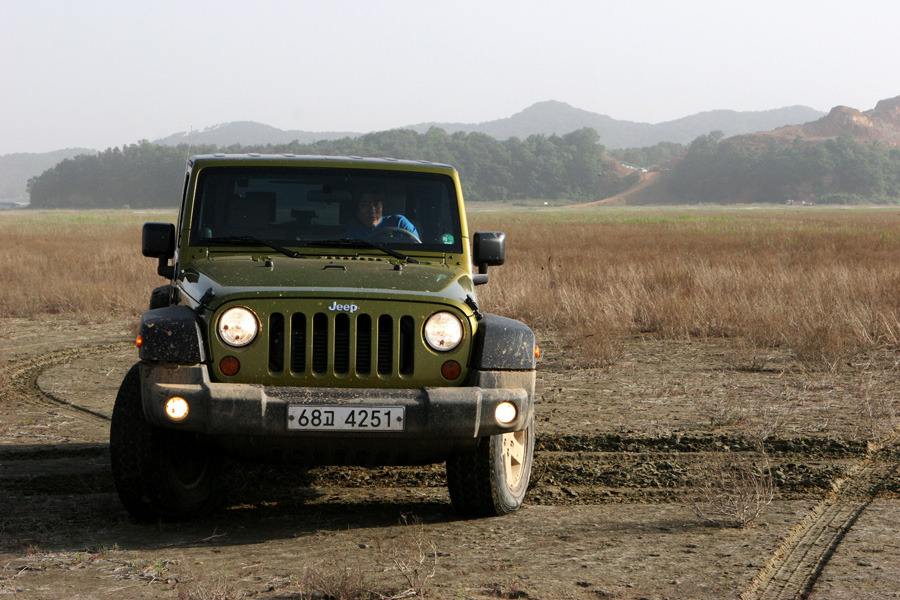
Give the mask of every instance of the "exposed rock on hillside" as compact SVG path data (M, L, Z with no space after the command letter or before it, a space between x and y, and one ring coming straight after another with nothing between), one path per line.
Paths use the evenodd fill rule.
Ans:
M874 109L863 112L857 109L845 106L834 107L827 115L817 120L803 124L781 127L768 132L761 132L732 138L736 141L750 145L779 142L791 142L797 139L811 141L819 141L847 136L859 142L868 143L878 141L887 145L900 146L900 96L893 98L879 101Z
M826 140L848 137L861 144L881 143L887 146L900 147L900 96L879 101L873 109L864 111L845 106L835 106L826 116L803 124L780 127L772 130L730 137L729 142L753 151L764 151L775 144L788 145L798 143L811 144L823 144ZM604 174L608 179L600 192L605 197L595 203L612 204L666 204L674 201L667 188L666 170L674 167L680 159L676 158L671 165L660 169L659 178L653 173L638 173L622 171L613 165L604 164ZM754 198L752 187L733 190L733 198ZM810 191L814 181L796 185L797 197L803 197L804 193L813 196Z

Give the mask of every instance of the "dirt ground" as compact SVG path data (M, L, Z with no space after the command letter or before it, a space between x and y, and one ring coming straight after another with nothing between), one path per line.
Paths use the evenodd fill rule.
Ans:
M606 598L900 598L900 439L896 432L899 383L896 351L859 356L837 370L809 370L778 351L759 352L736 340L668 341L635 338L623 344L618 362L608 369L579 370L564 349L545 339L538 384L538 442L532 488L522 510L505 518L462 520L451 511L442 467L378 469L322 468L303 474L291 468L231 464L219 507L192 524L146 526L131 519L117 501L108 465L108 425L116 389L135 357L132 322L85 323L59 318L43 321L4 319L0 334L3 396L0 400L0 596L19 598L258 598L266 600L334 596L360 588L395 597L414 586L433 598L601 599ZM706 519L716 513L702 494L722 471L723 458L766 469L777 487L774 499L747 528L720 528ZM755 449L752 439L765 440L767 459Z

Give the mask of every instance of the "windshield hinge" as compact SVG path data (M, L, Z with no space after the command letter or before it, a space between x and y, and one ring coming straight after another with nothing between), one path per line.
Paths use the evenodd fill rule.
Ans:
M477 302L468 294L465 300L465 304L469 306L472 309L473 313L477 320L482 320L484 315L478 310Z
M195 310L199 314L197 315L202 315L205 311L209 309L209 305L216 297L216 295L212 288L209 288L203 295L200 299L198 305Z

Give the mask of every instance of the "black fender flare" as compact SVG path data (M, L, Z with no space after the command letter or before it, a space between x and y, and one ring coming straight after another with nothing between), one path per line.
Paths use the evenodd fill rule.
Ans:
M167 362L181 364L194 364L203 363L207 361L203 333L202 321L193 309L181 305L153 309L143 312L140 327L141 343L139 353L141 360L157 362Z
M486 313L480 321L474 338L474 345L470 367L482 371L534 371L536 367L536 359L535 350L536 340L534 332L522 322L502 316Z
M170 306L169 298L170 292L170 285L163 285L152 290L149 303L149 309L154 309Z

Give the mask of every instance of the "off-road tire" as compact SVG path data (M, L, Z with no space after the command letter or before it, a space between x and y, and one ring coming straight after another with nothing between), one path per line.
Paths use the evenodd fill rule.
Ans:
M220 458L197 434L154 427L148 423L143 413L138 365L134 365L125 376L116 398L110 429L110 454L113 479L121 501L130 514L143 522L176 521L190 518L205 508L213 496L220 471Z
M533 416L527 428L519 432L491 436L482 440L475 452L451 457L447 462L447 482L452 505L457 512L467 516L484 517L504 515L515 511L521 506L529 483L532 465L535 435Z

